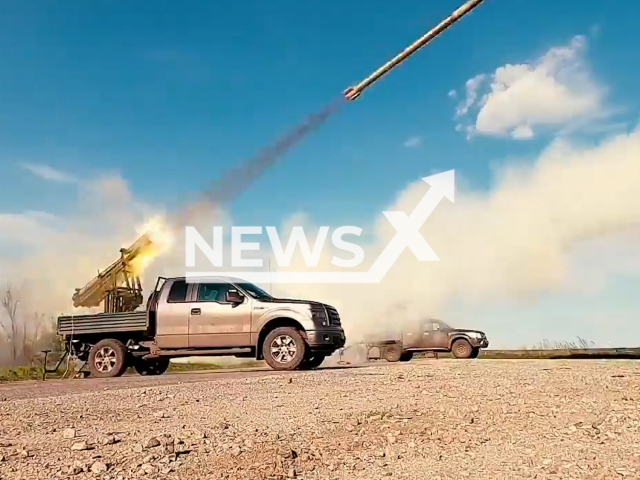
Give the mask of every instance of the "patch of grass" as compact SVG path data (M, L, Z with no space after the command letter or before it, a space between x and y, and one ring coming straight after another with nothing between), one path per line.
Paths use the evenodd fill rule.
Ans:
M13 368L0 368L0 383L25 380L37 380L42 378L42 367L15 367Z
M264 362L260 361L252 360L230 365L211 363L171 363L167 372L186 372L193 371L212 370L229 369L252 368L260 367L264 366Z
M586 340L586 339L579 337L578 336L576 342L560 341L552 341L545 339L538 343L533 346L530 350L556 350L560 349L564 350L573 349L583 349L592 348L595 346L595 342Z

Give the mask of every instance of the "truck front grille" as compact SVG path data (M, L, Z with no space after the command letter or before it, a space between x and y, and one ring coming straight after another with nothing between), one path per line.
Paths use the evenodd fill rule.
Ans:
M340 317L338 311L333 307L328 305L326 306L325 306L327 313L329 321L330 326L341 326L341 324Z

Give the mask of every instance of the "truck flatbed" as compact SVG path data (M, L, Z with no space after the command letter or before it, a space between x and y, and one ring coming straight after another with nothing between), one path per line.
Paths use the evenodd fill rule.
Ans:
M136 312L104 313L82 315L70 315L58 317L57 328L58 335L68 336L72 336L113 333L116 332L146 332L149 327L147 311L140 311Z

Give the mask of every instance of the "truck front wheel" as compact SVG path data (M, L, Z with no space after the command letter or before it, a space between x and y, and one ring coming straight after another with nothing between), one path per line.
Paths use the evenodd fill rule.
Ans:
M471 357L473 353L473 349L468 341L463 339L459 339L454 341L452 345L451 350L453 354L456 358L466 359Z
M282 327L272 330L266 337L263 344L263 356L268 365L275 370L293 370L299 367L304 360L307 347L305 342L300 333L296 328L290 327Z
M170 364L169 358L161 358L157 359L148 360L138 359L134 364L134 368L139 375L144 376L155 376L164 374L168 368Z
M397 362L401 360L403 354L402 349L399 345L390 345L385 348L384 354L384 358L389 362Z
M104 378L119 377L125 373L127 366L126 362L127 356L127 350L125 346L121 341L114 339L104 339L92 346L89 355L88 362L90 371L93 377Z

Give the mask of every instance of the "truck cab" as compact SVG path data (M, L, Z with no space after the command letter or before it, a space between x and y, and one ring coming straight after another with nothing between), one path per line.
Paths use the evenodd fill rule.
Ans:
M332 306L313 301L275 298L257 286L241 279L228 277L209 277L195 281L184 278L160 278L147 303L146 311L59 317L58 322L58 333L65 337L70 349L81 358L85 357L92 375L100 377L119 376L131 365L142 375L161 374L167 369L171 358L203 355L207 356L226 355L263 359L275 370L287 370L318 367L327 356L345 345L345 337L338 311Z

